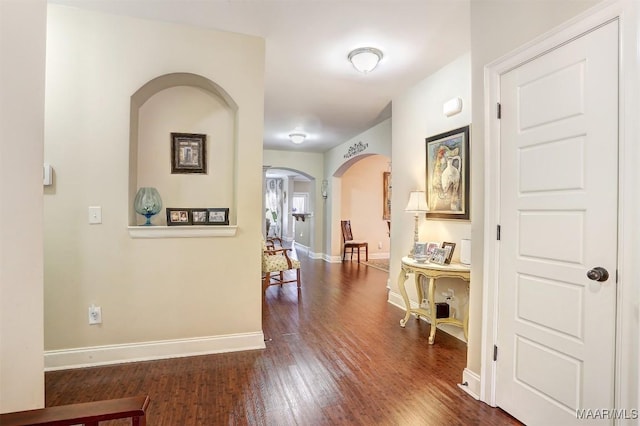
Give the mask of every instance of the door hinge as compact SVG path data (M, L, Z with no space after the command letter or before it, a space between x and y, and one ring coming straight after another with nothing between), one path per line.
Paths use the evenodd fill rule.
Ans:
M498 241L501 240L501 226L499 225L497 225L497 239Z
M498 351L498 349L497 345L494 345L493 352L493 361L497 361Z
M501 104L499 103L497 103L497 118L500 119L501 119Z

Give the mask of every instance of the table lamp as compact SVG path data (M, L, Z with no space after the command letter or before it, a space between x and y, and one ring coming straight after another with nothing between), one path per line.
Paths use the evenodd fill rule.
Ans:
M409 255L409 257L413 258L415 243L417 243L419 239L419 231L418 226L420 213L425 213L429 211L424 191L412 191L410 194L409 201L405 209L406 212L414 213L414 217L415 221L414 226L414 243L411 248Z

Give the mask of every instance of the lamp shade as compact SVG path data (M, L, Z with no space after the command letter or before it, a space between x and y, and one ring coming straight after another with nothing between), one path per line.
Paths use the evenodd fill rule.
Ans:
M351 51L348 56L349 61L353 64L354 68L358 71L365 74L371 71L376 67L383 56L382 52L378 49L370 47L365 47Z
M405 209L406 212L411 212L416 213L429 211L425 196L425 191L412 191L410 194L409 201Z

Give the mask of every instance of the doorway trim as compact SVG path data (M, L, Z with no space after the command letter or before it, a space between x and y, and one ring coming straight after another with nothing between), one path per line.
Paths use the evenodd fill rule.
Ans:
M640 351L640 329L635 311L639 308L635 302L640 295L640 267L635 265L633 259L640 257L640 248L633 241L638 241L640 220L636 218L640 196L631 189L640 183L640 172L634 170L634 166L640 159L640 149L633 144L640 134L633 120L640 112L639 99L640 85L637 81L638 64L634 61L636 56L639 8L629 0L613 0L604 2L493 62L485 66L484 90L485 132L484 136L485 152L484 194L485 198L483 281L480 399L490 405L495 406L496 369L493 354L498 324L498 298L499 246L495 236L499 225L500 185L500 122L497 118L497 107L500 97L500 81L501 75L593 29L613 20L620 20L619 81L619 137L618 266L617 316L616 321L616 348L625 348L615 352L615 407L600 407L605 408L637 409L640 402L640 373L637 362Z

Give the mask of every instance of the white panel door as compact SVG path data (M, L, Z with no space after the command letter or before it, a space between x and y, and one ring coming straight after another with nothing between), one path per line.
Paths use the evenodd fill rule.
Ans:
M500 217L501 229L498 302L496 400L498 405L528 425L551 425L590 424L577 418L578 410L612 408L614 404L614 360L616 297L618 162L618 22L614 21L587 33L502 75L500 85L502 111L500 138ZM594 267L604 267L610 274L609 279L601 282L588 278L586 273ZM602 424L610 424L611 420L596 420Z

